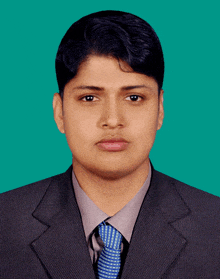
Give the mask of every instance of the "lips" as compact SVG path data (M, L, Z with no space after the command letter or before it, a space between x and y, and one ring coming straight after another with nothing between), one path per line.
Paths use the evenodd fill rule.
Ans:
M117 151L121 151L125 150L128 146L128 142L125 139L121 138L112 138L110 139L103 139L97 143L97 146L102 150L109 151L113 151L113 152Z

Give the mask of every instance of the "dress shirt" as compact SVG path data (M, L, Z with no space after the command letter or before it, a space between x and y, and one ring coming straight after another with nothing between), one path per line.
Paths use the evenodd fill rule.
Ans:
M110 216L103 212L87 195L80 186L73 171L72 174L72 181L77 203L81 214L86 240L88 246L91 259L93 264L95 264L101 252L104 245L98 233L97 227L101 222L106 221L119 231L123 235L122 248L122 252L124 252L124 258L125 260L127 250L131 239L132 233L141 205L150 185L151 175L151 166L149 163L149 172L146 180L143 185L134 197L119 211L114 215Z

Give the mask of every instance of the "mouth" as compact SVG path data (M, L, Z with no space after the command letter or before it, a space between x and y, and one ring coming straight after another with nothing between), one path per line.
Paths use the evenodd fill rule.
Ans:
M98 148L105 151L114 152L122 151L126 149L127 149L129 143L124 139L122 138L112 138L110 139L104 139L98 142L97 144Z

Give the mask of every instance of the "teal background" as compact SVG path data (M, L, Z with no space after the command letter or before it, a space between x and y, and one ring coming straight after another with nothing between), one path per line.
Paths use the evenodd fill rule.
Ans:
M219 30L220 25L219 12L219 5L217 1L161 1L60 1L46 1L40 0L35 2L25 1L10 1L0 4L1 37L0 50L1 108L0 112L1 120L1 174L0 191L3 192L65 171L71 163L71 155L64 135L60 134L53 119L52 102L53 95L58 89L55 76L54 61L58 45L62 37L71 24L83 16L100 10L111 9L121 10L133 13L148 21L156 31L161 41L164 53L166 65L164 87L164 98L165 114L164 125L157 135L156 141L151 153L151 160L156 169L179 180L198 188L220 196L219 169L220 150L219 145L219 105L220 101L219 78L220 55Z

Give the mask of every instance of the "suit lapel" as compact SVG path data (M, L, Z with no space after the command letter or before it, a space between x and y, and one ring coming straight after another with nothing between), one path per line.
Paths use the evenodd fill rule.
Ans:
M158 279L165 275L168 269L178 258L178 256L187 244L187 241L183 235L173 227L173 224L182 220L190 213L190 211L176 190L174 185L169 180L167 177L154 170L153 169L151 184L148 192L143 203L137 220L134 229L122 275L122 278L142 279L141 278Z
M162 278L172 264L177 260L179 255L187 244L186 238L178 231L174 227L176 222L184 222L184 218L191 212L176 190L174 186L167 177L154 170L153 169L151 184L148 193L145 198L135 225L128 253L121 278L130 278L135 279L148 278L153 279ZM33 250L36 254L49 277L53 279L64 278L79 278L90 279L95 278L93 269L86 242L80 214L73 191L71 180L71 172L71 167L66 173L55 177L52 181L40 203L32 215L45 226L45 231L36 239L31 244Z
M48 275L49 278L57 279L60 278L79 278L90 279L95 278L93 269L86 241L80 214L76 201L72 187L71 178L71 173L72 169L70 168L67 172L54 178L41 202L33 214L33 216L45 225L45 231L36 239L31 244L32 248L36 254Z

